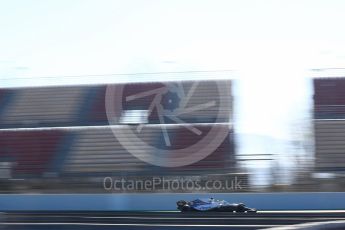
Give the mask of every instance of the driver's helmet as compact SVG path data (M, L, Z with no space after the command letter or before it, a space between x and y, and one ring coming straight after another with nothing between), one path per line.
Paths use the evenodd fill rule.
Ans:
M187 202L183 200L180 200L176 202L176 203L178 207L182 207L186 205L187 203Z

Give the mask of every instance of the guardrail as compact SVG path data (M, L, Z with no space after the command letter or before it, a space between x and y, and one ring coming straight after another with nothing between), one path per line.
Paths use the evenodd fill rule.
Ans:
M59 210L82 211L153 211L176 210L176 201L183 199L190 200L197 198L210 197L217 199L223 199L233 203L241 202L251 207L257 208L259 210L332 210L337 209L341 210L345 209L345 192L336 192L312 193L307 192L303 193L226 193L228 194L215 193L175 194L104 194L0 194L0 211L48 210L50 211Z

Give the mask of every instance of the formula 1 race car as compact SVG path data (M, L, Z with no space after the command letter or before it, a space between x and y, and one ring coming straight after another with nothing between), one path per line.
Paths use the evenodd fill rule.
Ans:
M224 200L216 200L212 198L208 198L210 199L198 199L191 201L187 201L181 200L177 202L177 209L181 211L181 212L192 211L213 212L235 212L240 213L249 212L253 213L257 212L257 210L252 208L246 207L245 204L241 203L230 203Z

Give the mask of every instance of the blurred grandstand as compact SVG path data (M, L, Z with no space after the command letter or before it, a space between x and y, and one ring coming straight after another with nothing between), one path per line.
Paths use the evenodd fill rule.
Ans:
M165 83L171 87L181 86L186 93L197 83L195 91L188 101L188 106L191 107L206 103L210 100L225 100L227 105L224 109L218 105L205 108L200 111L190 111L179 116L183 121L206 133L214 126L221 126L228 127L227 136L221 145L210 155L201 161L191 165L175 168L163 168L146 163L131 155L117 140L114 136L109 125L105 105L106 89L108 85L67 86L0 89L0 157L2 176L2 192L18 192L27 191L54 192L58 191L69 192L77 191L86 192L104 191L102 184L104 177L147 179L157 176L164 176L171 179L182 176L202 181L209 177L223 179L230 175L235 175L246 181L246 174L240 174L236 166L232 122L232 108L231 81L221 80L219 81L194 81L172 82ZM141 139L153 146L164 149L173 148L165 146L161 131L162 126L166 126L171 138L171 147L180 149L197 142L204 135L191 135L190 130L168 118L164 120L164 124L159 124L157 110L153 110L146 119L142 132L138 134ZM136 113L128 113L128 111L143 111L148 110L152 99L151 95L126 103L115 128L122 132L126 132L126 116L132 116L129 120L138 120ZM125 96L146 92L162 87L163 83L132 83L134 84L116 85L123 87ZM172 98L162 98L162 106L172 110L177 106L179 101L174 102L176 95L181 96L179 91L175 96L172 88ZM217 84L224 85L228 89L224 92L218 91ZM130 138L127 144L133 144ZM171 109L171 102L176 103ZM133 124L133 130L138 126Z
M345 160L344 156L345 152L345 78L334 77L332 78L320 78L314 79L314 124L315 146L315 172L313 177L316 178L323 190L332 191L343 191L345 187Z
M79 192L83 193L104 192L103 181L105 177L148 180L158 176L167 178L171 180L185 178L202 182L209 180L223 181L236 177L242 181L242 189L235 192L258 191L344 191L345 185L344 175L345 163L344 157L345 129L345 78L314 78L314 125L315 151L312 170L297 167L292 173L296 174L291 184L283 186L273 182L265 188L258 189L249 184L249 177L256 172L249 172L240 167L242 161L250 161L255 155L243 157L236 153L236 134L234 130L232 80L199 81L194 93L188 102L189 108L215 100L215 106L206 107L199 111L191 111L177 115L172 112L170 118L165 118L162 125L156 108L143 119L141 111L148 111L153 99L152 94L136 100L127 101L118 115L117 123L111 127L107 116L105 104L107 85L60 86L0 89L0 175L1 187L0 192L7 193L37 192L48 193L60 192L64 193ZM197 142L215 126L226 127L228 133L222 144L203 160L190 165L173 168L160 167L149 164L133 156L114 136L112 127L123 133L128 132L128 127L133 130L138 129L138 125L143 125L137 136L146 143L159 149L182 149ZM170 94L162 98L161 103L166 110L173 111L178 107L183 93L192 89L196 81L148 83L114 84L123 88L123 98L168 86ZM195 135L182 124L176 123L176 117L202 131L203 135ZM161 127L167 128L172 146L165 146ZM203 192L232 192L228 190L210 188ZM281 174L286 173L276 168L272 168L272 174ZM226 101L226 107L219 107L219 99ZM172 192L158 187L153 192ZM219 83L228 89L222 92L217 87ZM129 137L127 145L136 144ZM194 192L181 189L176 192ZM145 150L145 145L139 147ZM146 192L136 190L133 192Z

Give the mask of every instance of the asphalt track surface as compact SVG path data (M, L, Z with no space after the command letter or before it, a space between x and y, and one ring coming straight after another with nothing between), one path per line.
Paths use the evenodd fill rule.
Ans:
M209 213L193 212L189 213L169 212L59 212L11 212L1 213L0 220L0 229L19 230L86 230L97 230L120 229L133 230L180 229L196 229L208 230L211 229L260 229L297 224L311 222L316 222L340 220L345 220L345 210L342 211L263 211L256 213L224 213L214 212Z

